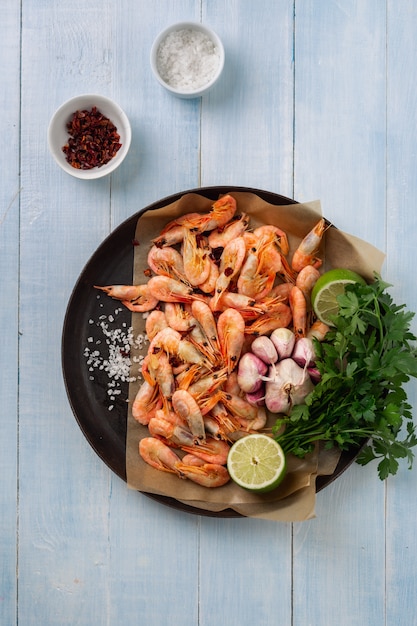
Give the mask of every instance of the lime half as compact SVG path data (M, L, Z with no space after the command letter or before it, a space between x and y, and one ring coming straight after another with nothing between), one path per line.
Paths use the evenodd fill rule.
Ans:
M232 480L240 486L251 491L262 493L275 489L283 479L286 469L286 460L281 446L269 436L260 433L248 435L236 441L232 446L228 454L227 467Z
M318 279L312 290L311 299L313 310L319 320L330 326L334 325L330 317L338 314L339 306L337 300L338 296L344 293L347 284L358 283L365 285L366 283L362 276L351 270L350 269L333 269L326 272Z

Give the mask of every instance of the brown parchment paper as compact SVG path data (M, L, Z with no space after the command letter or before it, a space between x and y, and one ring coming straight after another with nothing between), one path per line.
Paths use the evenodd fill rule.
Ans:
M279 488L268 494L258 495L242 489L231 482L221 488L211 489L205 488L167 473L155 470L143 461L137 451L140 438L149 436L149 430L135 421L131 413L131 406L141 383L137 359L146 354L147 344L141 353L133 353L131 374L135 381L130 384L126 450L126 463L127 483L129 487L143 492L166 496L193 507L213 512L231 509L244 516L281 521L303 521L315 517L316 476L333 474L339 458L337 450L326 451L319 446L303 460L287 455L287 473ZM290 244L289 260L301 240L313 227L322 215L320 201L279 206L269 204L252 192L232 192L237 202L237 213L245 212L250 216L252 228L262 224L273 224L286 231ZM134 284L146 282L144 271L147 267L147 256L151 245L150 241L158 235L167 222L178 216L191 212L204 212L209 210L213 201L195 193L190 193L182 196L179 200L160 209L148 211L141 215L137 223L135 238L139 245L135 246L134 271ZM344 267L359 271L367 280L372 280L374 271L380 272L384 255L370 244L334 228L328 228L322 241L321 255L324 260L323 271L335 267ZM142 314L132 314L132 324L134 335L145 334L145 320ZM269 415L269 427L275 422L276 416Z

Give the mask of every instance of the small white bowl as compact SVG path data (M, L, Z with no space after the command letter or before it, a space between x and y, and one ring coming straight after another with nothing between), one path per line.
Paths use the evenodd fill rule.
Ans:
M218 80L223 70L225 57L224 48L221 40L213 30L197 22L181 22L170 26L159 34L152 45L150 59L151 68L158 82L167 90L178 97L188 99L200 97L209 91ZM190 64L192 60L195 66L199 66L204 51L200 49L197 53L190 43L184 45L179 39L175 42L176 34L182 31L189 31L201 33L210 39L216 51L214 57L211 49L205 50L211 53L207 55L207 60L212 66L202 70L207 72L207 80L194 88L186 83L191 80L190 67L187 77L181 76L181 70L186 70L187 59ZM172 62L171 68L161 69L158 59L159 54L167 42L167 36L171 42L173 53L170 57ZM178 57L182 48L193 56L188 59ZM196 81L203 81L202 75L197 72ZM165 50L164 58L169 58L169 51Z
M131 128L128 118L120 106L110 99L101 95L85 94L70 99L62 104L53 115L48 128L48 143L50 151L55 160L64 171L77 178L90 180L103 177L111 173L122 163L128 152L131 141ZM67 123L71 120L74 113L79 110L90 110L95 107L114 124L120 137L121 147L113 158L106 164L89 169L76 169L67 161L66 156L62 149L67 143L69 138Z

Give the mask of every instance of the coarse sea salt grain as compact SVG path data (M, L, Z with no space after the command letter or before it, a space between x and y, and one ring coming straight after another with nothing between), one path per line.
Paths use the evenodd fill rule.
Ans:
M173 88L187 92L191 92L205 86L214 78L220 62L220 54L217 46L206 34L198 30L182 29L169 33L159 46L157 53L157 68L162 79Z
M89 324L97 327L101 333L101 337L87 336L87 344L84 349L84 355L89 373L90 381L95 381L97 372L107 377L107 393L109 402L108 411L114 409L114 402L122 393L120 384L133 382L139 378L141 365L143 360L143 356L131 357L131 350L141 350L148 341L147 335L140 335L134 336L133 329L124 322L120 323L117 315L123 310L119 308L109 315L100 315L97 321L89 318ZM132 364L137 364L137 376L131 376L131 368Z

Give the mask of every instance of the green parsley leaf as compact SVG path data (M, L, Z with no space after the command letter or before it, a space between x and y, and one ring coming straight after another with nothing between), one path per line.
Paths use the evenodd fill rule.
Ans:
M318 369L322 377L303 404L293 407L290 415L279 418L273 429L274 436L286 453L292 453L301 458L313 450L316 443L321 440L327 449L337 446L344 451L352 446L362 448L356 460L361 466L378 459L378 475L382 480L396 473L399 466L398 459L406 459L411 469L414 457L413 449L417 444L417 437L411 409L404 386L412 377L417 378L417 351L414 343L417 339L409 328L415 314L406 310L405 305L396 305L387 290L390 286L377 273L370 285L349 284L342 295L338 296L339 313L334 319L335 327L328 332L323 342L315 341ZM401 439L405 430L405 438Z

